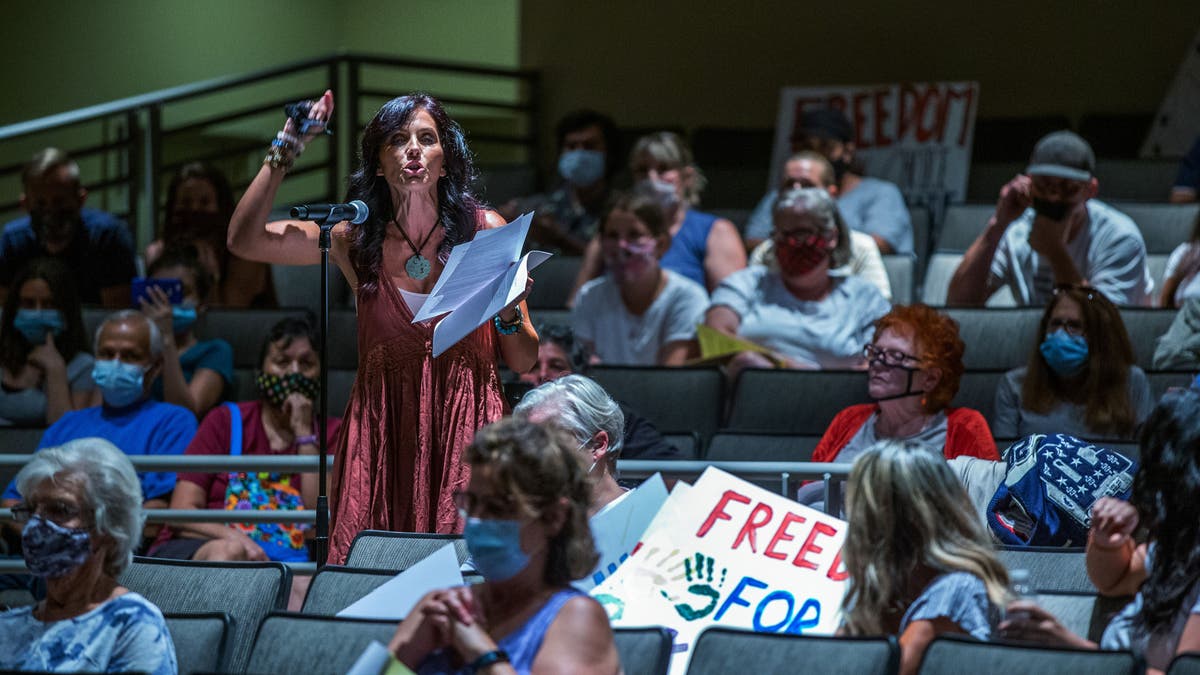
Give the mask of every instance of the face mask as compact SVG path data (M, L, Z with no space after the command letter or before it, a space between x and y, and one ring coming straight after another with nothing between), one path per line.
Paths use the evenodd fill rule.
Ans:
M126 364L116 360L97 360L94 365L92 376L97 386L101 389L104 402L111 407L122 408L137 402L144 394L144 368L134 364Z
M197 310L194 306L184 305L172 306L172 319L173 331L177 334L186 333L193 327L197 319Z
M834 170L835 182L840 184L842 179L849 171L851 165L849 161L843 157L836 160L829 160Z
M77 530L63 527L38 515L33 515L24 527L22 534L23 556L30 573L39 576L53 579L67 575L84 563L91 556L90 536L87 530Z
M580 187L593 185L604 176L605 153L600 151L579 149L562 152L558 164L558 170L561 176L572 185Z
M1060 221L1064 219L1070 207L1069 203L1036 198L1032 198L1032 205L1036 215L1055 221Z
M33 346L44 344L47 332L57 336L63 332L64 324L61 311L49 309L36 310L30 309L19 309L14 319L13 326Z
M319 392L319 382L300 373L292 373L282 376L274 375L259 371L256 376L256 384L260 399L265 400L276 407L282 407L290 394L294 392L299 393L310 400L315 400Z
M1089 354L1088 343L1084 337L1070 335L1063 330L1059 330L1046 336L1040 347L1040 351L1046 363L1051 370L1061 377L1073 377L1083 372L1087 365Z
M816 233L803 239L789 237L783 241L776 243L776 257L781 270L785 276L801 276L813 270L823 261L829 260L828 242Z
M502 582L512 578L524 569L529 562L529 556L522 551L520 544L520 524L517 520L487 519L467 517L463 535L475 567L486 580L494 582Z
M625 282L640 278L649 268L657 262L657 242L653 239L647 239L642 242L628 242L621 244L606 244L605 263L607 271L619 282Z

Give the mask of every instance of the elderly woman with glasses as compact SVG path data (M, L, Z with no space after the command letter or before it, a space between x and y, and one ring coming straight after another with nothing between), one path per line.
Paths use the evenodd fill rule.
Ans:
M1146 419L1154 405L1146 374L1135 365L1132 346L1117 307L1100 292L1090 287L1059 286L1045 310L1027 366L1007 372L997 390L993 430L998 438L1024 437L1036 433L1063 433L1086 439L1129 439L1135 436L1137 426Z
M979 412L973 409L948 407L957 391L964 368L963 361L964 344L953 320L924 305L898 305L876 322L873 340L862 350L868 364L868 395L875 403L855 405L845 409L834 418L814 452L813 462L851 462L865 450L881 440L909 441L930 447L948 459L965 455L991 460L999 459L987 422Z
M173 643L160 610L142 597L119 585L116 579L131 562L135 546L140 542L144 518L139 480L130 461L118 448L103 439L87 438L39 451L17 475L16 482L23 501L12 509L14 519L23 524L22 541L24 559L31 573L46 580L46 597L33 607L21 607L0 613L0 670L29 670L63 672L143 672L158 675L177 672Z

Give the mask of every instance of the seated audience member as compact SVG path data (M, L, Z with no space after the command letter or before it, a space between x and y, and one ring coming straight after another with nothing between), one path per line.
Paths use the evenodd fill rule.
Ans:
M666 216L657 195L633 193L617 195L604 214L599 235L607 274L585 284L578 292L572 312L572 322L577 338L606 365L655 365L678 366L698 354L695 338L696 325L702 322L709 297L702 286L678 273L660 266L660 259L671 244Z
M1100 499L1093 508L1086 556L1088 575L1102 596L1126 596L1136 593L1135 599L1111 621L1098 645L1070 632L1045 610L1026 600L1009 606L1009 618L1000 627L1006 638L1088 648L1131 650L1146 661L1148 673L1162 675L1175 655L1200 651L1200 525L1195 511L1200 489L1200 393L1190 389L1166 394L1150 415L1140 437L1140 465L1134 479L1130 504L1111 498ZM1141 525L1147 531L1148 543L1139 543L1132 537Z
M1154 368L1160 370L1200 370L1200 296L1184 300L1166 333L1157 339L1153 360Z
M1146 247L1137 225L1127 216L1095 198L1100 185L1094 175L1095 159L1089 143L1071 131L1059 131L1041 138L1035 147L1025 173L1014 178L1002 188L994 215L964 255L949 284L947 304L981 305L996 291L1006 285L1019 305L1045 305L1057 285L1091 285L1119 306L1149 305L1153 284L1146 266Z
M889 278L877 245L871 236L839 225L839 231L849 232L849 262L835 271L839 273L859 275L877 286L886 300L891 300L891 288ZM786 164L784 181L780 188L781 193L796 188L822 188L836 197L836 186L833 166L821 154L811 151L803 151L793 156ZM774 251L774 243L772 239L760 240L746 242L752 249L749 265L765 265L778 271L778 263ZM844 222L839 209L837 217ZM771 200L772 207L777 201L777 197Z
M621 454L624 422L622 411L615 401L595 382L581 375L566 375L527 392L518 405L514 407L513 413L537 424L550 424L569 434L575 441L589 466L588 475L592 482L592 497L588 512L590 518L627 492L616 481L616 463Z
M862 346L867 342L874 322L888 311L889 305L873 284L858 277L831 273L831 269L843 266L848 258L849 239L831 196L820 188L799 188L784 193L775 207L774 241L779 271L756 265L732 274L714 291L705 322L714 329L768 348L794 368L845 368L862 366ZM730 362L732 372L745 367L771 367L773 363L761 354L747 351Z
M78 165L63 152L54 148L47 148L35 154L22 173L21 206L30 214L4 226L0 241L0 297L6 296L18 271L30 260L43 256L58 258L72 272L80 300L83 304L101 304L112 309L128 306L131 280L136 274L134 247L131 233L125 224L110 214L83 206L88 193L80 181Z
M1200 190L1200 138L1197 138L1188 153L1184 156L1169 196L1169 201L1173 203L1189 203L1197 201Z
M102 404L65 414L43 434L38 449L58 446L76 439L98 437L110 442L128 455L163 455L182 454L196 430L196 418L191 412L181 407L151 400L149 387L162 368L162 338L154 323L136 310L123 310L108 317L97 331L95 343L95 361L92 377L102 396ZM146 472L138 474L146 508L166 508L175 485L175 474L170 472ZM3 505L11 505L22 496L14 481L3 494Z
M539 344L537 364L533 370L520 376L520 381L529 385L538 386L574 373L586 375L590 364L585 348L577 342L570 328L556 325L546 325L538 328ZM654 424L628 406L617 401L624 418L621 456L627 459L674 459L680 456L680 451L665 440Z
M1200 280L1197 275L1200 270L1200 215L1198 215L1192 229L1189 239L1175 248L1170 255L1163 273L1162 286L1159 297L1159 305L1166 308L1178 308L1187 298L1200 297Z
M258 400L218 406L206 416L184 455L317 455L318 443L314 401L319 391L318 339L311 323L304 319L288 318L277 323L268 334L262 348L256 382L259 394ZM273 560L285 562L307 561L309 557L305 542L309 529L304 525L263 523L251 525L232 525L217 523L177 523L165 528L151 554L156 557L203 560ZM252 509L291 510L315 507L318 489L316 473L295 474L231 472L227 473L202 473L180 472L170 505L171 509ZM332 417L327 423L327 437L331 444L340 422ZM242 443L237 448L230 446L236 437ZM233 406L239 411L236 420L232 415Z
M182 285L182 303L172 306L166 293L156 287L148 287L149 300L142 303L142 311L156 323L163 338L163 368L161 378L153 384L154 398L187 408L201 418L222 399L224 393L232 388L234 371L232 346L223 339L198 340L193 329L206 308L203 298L209 297L211 278L207 269L201 263L193 246L167 248L149 267L148 276L155 279L179 279Z
M152 267L167 248L193 246L213 281L209 293L199 299L204 304L226 307L272 307L277 306L270 265L241 258L229 252L226 243L227 232L235 204L232 190L227 177L217 168L199 161L183 165L168 184L164 222L156 239L147 246L145 253L146 264Z
M0 363L3 367L3 385L0 389L0 423L34 427L53 424L67 412L85 407L90 403L94 386L91 376L93 360L89 350L74 280L60 261L43 257L30 262L13 280L12 291L4 302L3 320L0 324Z
M670 132L659 132L639 138L630 154L630 167L635 180L640 184L646 183L672 195L677 207L670 209L670 246L661 258L661 266L692 280L711 292L728 274L746 267L746 253L736 226L728 220L696 210L706 180L694 162L691 151L679 136ZM603 274L603 255L598 237L589 244L576 285L577 289L586 281Z
M839 209L851 229L871 236L882 254L912 254L914 250L911 218L902 194L896 185L885 180L864 176L862 168L855 160L854 130L845 113L832 109L814 109L801 114L800 128L791 140L793 153L808 151L818 153L831 163L835 179L830 182L829 191L837 197ZM773 191L764 196L751 215L746 227L746 238L752 242L760 242L770 237L773 225L772 215L779 194ZM791 174L792 157L785 166L784 175Z
M916 443L932 449L947 459L959 456L969 456L992 460L999 459L987 422L977 410L948 407L958 390L961 376L965 369L963 362L964 344L952 319L924 305L896 306L876 323L873 339L863 350L868 362L868 394L876 403L851 406L837 414L815 449L812 461L848 463L881 439Z
M557 123L556 136L559 153L557 170L562 182L554 192L511 201L497 209L509 221L529 211L536 212L528 236L533 247L577 256L583 254L589 241L597 234L600 217L610 195L612 177L618 171L621 159L617 126L610 117L591 110L579 110L566 115Z
M511 417L480 429L467 453L472 473L467 490L455 496L465 522L464 537L474 565L485 579L484 583L434 591L424 596L398 628L388 648L403 663L418 674L459 672L618 673L621 669L607 615L598 603L569 584L589 574L598 560L588 522L591 487L582 459L569 438L556 430Z
M838 634L857 636L897 635L901 649L900 674L915 674L928 644L940 634L962 634L986 641L991 637L1009 597L1007 571L997 557L988 535L976 517L967 495L944 460L920 444L886 441L866 451L856 460L850 474L847 495L847 531L842 553L849 580L842 606L843 622Z
M30 573L45 579L46 597L37 604L0 612L0 669L51 672L141 672L156 675L173 675L178 671L173 641L160 610L140 595L120 586L117 579L130 563L140 540L144 521L140 482L128 458L112 444L99 438L82 438L38 452L18 474L15 482L25 499L13 509L13 518L23 525L23 554Z
M1133 438L1137 426L1149 413L1153 405L1148 381L1143 371L1135 365L1132 347L1118 309L1095 288L1063 287L1055 292L1041 319L1036 343L1030 354L1028 365L1008 372L998 385L992 431L999 438L1023 437L1036 433L1062 433L1085 439Z

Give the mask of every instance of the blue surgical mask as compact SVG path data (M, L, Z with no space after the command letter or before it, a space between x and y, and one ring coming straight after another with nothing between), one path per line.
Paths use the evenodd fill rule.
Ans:
M1083 372L1087 365L1089 352L1087 340L1081 336L1073 336L1061 329L1045 336L1040 346L1040 351L1049 368L1061 377L1073 377Z
M563 179L575 186L581 187L593 185L604 176L605 162L605 153L601 151L578 149L563 152L560 156L558 164L558 170Z
M67 575L86 562L91 554L90 536L88 530L77 530L64 527L38 515L33 515L23 529L22 536L23 556L29 570L33 575L52 579Z
M529 564L529 556L520 547L520 522L515 520L487 519L467 517L463 535L475 567L486 580L494 582L503 582L515 576Z
M196 307L186 304L172 306L172 319L173 331L177 334L189 332L196 322L198 314Z
M13 325L16 330L20 332L29 343L36 346L44 343L47 332L57 336L64 331L64 323L61 312L51 309L19 309L14 319Z
M92 376L97 386L101 389L104 402L112 407L119 408L127 407L141 399L144 393L144 369L139 365L122 363L118 360L97 360L94 365Z

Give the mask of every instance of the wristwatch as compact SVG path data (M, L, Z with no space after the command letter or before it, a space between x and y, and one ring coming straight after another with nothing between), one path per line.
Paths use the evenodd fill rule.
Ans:
M503 650L497 649L483 654L468 666L470 672L476 673L488 667L497 663L506 663L510 662L509 655Z

